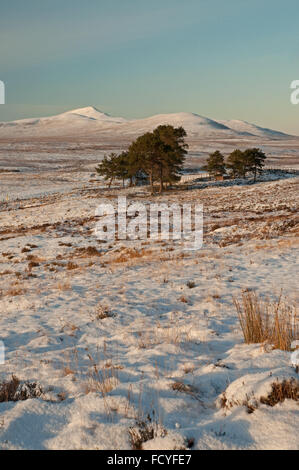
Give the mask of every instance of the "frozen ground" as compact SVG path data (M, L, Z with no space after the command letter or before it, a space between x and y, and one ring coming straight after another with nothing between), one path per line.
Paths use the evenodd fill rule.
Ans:
M282 289L289 302L298 304L298 177L273 175L254 185L238 185L194 183L193 189L173 191L154 200L168 202L196 202L204 205L204 246L200 251L186 252L179 243L118 241L110 244L98 241L94 235L95 209L103 199L111 202L119 194L127 195L129 200L151 201L145 189L106 190L88 171L47 170L42 172L0 173L0 306L1 340L6 344L6 364L0 366L0 381L9 380L13 374L23 381L37 382L44 392L40 397L23 401L0 403L0 449L127 449L131 447L130 435L138 433L139 421L147 422L147 430L154 428L143 444L144 449L181 449L193 445L193 449L298 449L299 410L296 402L288 400L273 407L261 404L251 415L242 403L248 395L252 400L269 395L273 381L296 376L289 353L271 349L262 345L244 345L232 297L239 296L243 289L252 289L268 299L276 299ZM224 395L233 406L228 409L220 407Z

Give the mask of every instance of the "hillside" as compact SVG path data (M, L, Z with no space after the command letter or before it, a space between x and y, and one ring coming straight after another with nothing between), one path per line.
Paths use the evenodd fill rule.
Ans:
M276 140L293 138L293 136L245 122L236 120L218 121L192 113L183 112L168 114L160 114L142 119L127 120L121 117L113 117L90 106L85 108L73 110L55 116L26 119L0 123L0 138L37 137L58 137L81 136L107 135L124 137L129 136L136 136L153 129L162 124L170 124L176 126L183 126L190 137L195 137L208 139L257 138Z

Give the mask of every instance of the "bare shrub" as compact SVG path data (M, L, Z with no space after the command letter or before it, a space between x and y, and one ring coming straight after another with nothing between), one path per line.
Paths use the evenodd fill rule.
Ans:
M43 391L40 385L35 382L25 382L21 383L21 382L16 376L12 375L11 381L3 382L0 385L0 402L7 402L12 401L14 402L19 401L23 401L28 399L37 398L43 395Z
M291 343L299 337L298 318L296 308L282 301L281 296L277 302L270 302L260 299L254 292L246 291L242 293L241 300L234 298L234 303L236 307L245 342L248 344L257 343L268 343L272 345L274 349L280 349L286 351L291 351Z
M191 289L194 288L195 288L195 282L191 281L188 281L187 283L187 287Z

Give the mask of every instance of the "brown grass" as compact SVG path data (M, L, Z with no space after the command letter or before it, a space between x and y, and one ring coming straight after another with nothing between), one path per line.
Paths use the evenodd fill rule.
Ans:
M171 389L176 392L183 393L190 395L195 398L197 398L196 394L198 392L196 388L191 385L183 383L182 381L179 381L172 383L170 386Z
M64 281L66 282L59 282L57 285L57 289L61 291L66 291L71 289L71 285L69 281Z
M91 257L96 256L100 257L101 255L101 254L96 247L92 246L88 246L88 247L77 248L76 253L81 257Z
M165 437L167 434L167 432L157 419L155 412L154 411L150 414L152 415L148 414L144 419L138 419L134 427L129 428L129 433L131 445L133 450L142 450L144 443L157 437Z
M286 351L290 351L292 342L299 338L299 325L297 312L295 307L289 305L280 298L277 302L270 302L260 299L255 292L245 291L242 295L241 299L234 298L234 303L236 307L245 342L248 344L257 343L267 343L272 345L274 349L278 349Z
M299 401L299 381L293 378L292 379L283 381L282 383L276 382L272 383L272 390L270 394L266 397L261 397L260 400L261 403L272 407L279 403L283 402L287 399L293 400L297 402Z
M31 271L33 268L38 267L40 266L38 262L34 261L30 261L28 264L28 271Z
M289 399L298 402L299 400L299 381L294 378L281 382L277 381L272 383L272 389L270 393L266 396L258 399L253 396L255 395L248 396L242 401L235 401L237 400L230 401L228 400L225 392L222 394L220 402L221 407L225 409L229 409L235 406L245 406L249 415L259 408L260 404L263 404L272 407L280 403L282 403L287 399Z
M12 286L3 294L6 296L10 296L12 297L22 295L26 293L26 289L23 288L17 285L13 286Z
M91 369L88 375L88 379L85 385L85 394L96 392L100 392L104 399L107 395L107 394L117 387L119 381L118 378L118 367L114 367L111 362L110 367L104 367L100 369L97 363L91 355L87 354L91 364Z
M113 260L114 263L124 263L131 260L141 258L152 253L152 250L148 250L144 249L138 250L129 248L125 248L120 255Z
M66 266L66 269L69 270L73 270L78 268L78 265L77 264L72 262L73 261L69 261Z
M109 306L105 305L99 304L96 309L96 313L95 316L96 320L101 320L107 318L111 318L114 316Z
M12 375L11 381L3 382L0 385L0 402L23 401L29 399L36 398L40 397L43 393L42 388L36 383L24 382L23 385L16 376Z
M195 288L196 284L194 283L196 282L190 281L187 282L187 287L191 289Z

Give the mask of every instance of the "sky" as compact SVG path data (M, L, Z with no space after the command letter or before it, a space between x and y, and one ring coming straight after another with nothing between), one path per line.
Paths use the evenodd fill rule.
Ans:
M186 111L217 119L241 119L267 127L299 135L299 107L290 103L290 85L293 80L299 80L299 55L298 0L85 0L11 0L0 3L0 78L6 86L6 105L0 105L0 121L50 115L68 110L92 105L107 113L128 118L140 118L155 114Z

